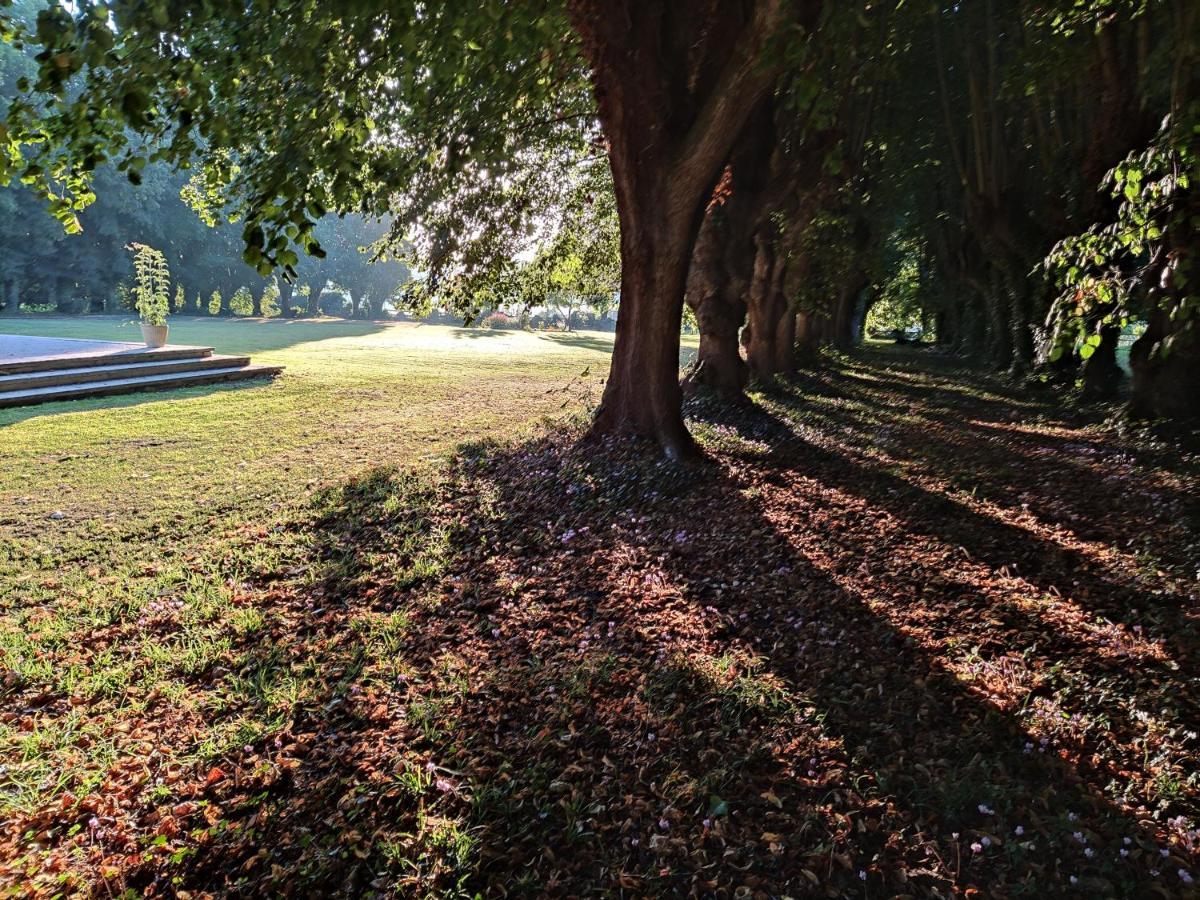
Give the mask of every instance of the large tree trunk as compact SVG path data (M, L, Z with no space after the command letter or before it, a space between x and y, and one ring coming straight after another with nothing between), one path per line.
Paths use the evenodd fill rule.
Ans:
M1186 319L1180 323L1172 323L1167 312L1157 308L1148 317L1147 329L1131 348L1130 363L1133 373L1129 412L1135 418L1166 418L1189 423L1200 422L1200 332L1194 319ZM1170 339L1169 350L1164 351L1163 343Z
M1029 371L1033 362L1033 341L1030 322L1028 295L1021 285L1014 285L1009 294L1009 308L1011 357L1009 370L1011 375L1015 377L1023 375Z
M695 314L700 330L699 352L683 383L686 391L703 384L727 401L744 400L743 391L748 381L748 368L741 355L739 334L746 317L746 293L750 285L755 257L754 229L766 197L766 169L774 140L771 105L767 102L749 122L710 201L693 250L688 277L686 301Z
M279 282L279 304L280 310L279 317L284 318L291 318L294 316L292 308L293 284L287 280L281 279Z
M795 353L806 367L812 365L818 361L820 349L827 339L827 335L832 331L827 318L822 314L811 312L800 312L790 318L793 323Z
M1101 333L1101 342L1090 357L1082 363L1083 399L1090 401L1098 401L1111 399L1116 396L1123 373L1118 365L1116 355L1121 329L1115 325L1103 326Z
M981 306L979 295L973 292L960 304L960 328L958 338L954 348L957 355L973 359L979 358L986 341L986 318L985 311Z
M858 312L862 304L862 295L870 283L865 271L858 271L849 281L838 298L834 316L832 343L838 350L849 350L857 343L862 322Z
M988 364L996 369L1004 369L1011 363L1012 347L1008 297L998 273L993 275L988 285L985 301L987 309L987 318L986 359Z
M9 316L14 316L19 314L20 310L20 295L15 282L11 280L0 281L0 315Z
M747 380L747 368L741 357L738 338L746 309L738 287L722 264L724 244L714 213L711 209L703 225L693 253L687 282L687 303L696 316L700 333L699 353L684 379L685 392L703 386L713 391L726 400L739 400Z
M940 347L953 347L958 340L959 328L959 309L957 304L952 304L948 307L940 309L935 313L934 324L936 344Z
M781 291L776 289L778 275L775 236L769 229L762 229L756 237L756 250L752 277L747 299L748 320L742 336L751 377L764 380L778 373L778 336L784 317L792 318Z
M306 316L311 317L318 317L321 315L320 302L320 298L325 286L325 280L318 280L310 284L310 289L308 297Z
M593 427L593 434L625 433L652 438L674 459L692 455L696 449L683 423L679 379L679 335L688 266L703 213L719 173L749 115L774 82L774 73L760 63L764 45L783 25L782 0L759 0L751 4L726 0L570 0L571 17L590 67L600 120L605 130L621 228L622 278L620 308L610 374Z
M233 296L240 286L235 286L231 284L226 284L221 287L220 292L220 305L217 314L223 317L228 317L233 315L231 304Z
M698 356L684 379L683 387L686 392L702 385L711 390L724 400L737 402L744 399L744 389L748 381L748 368L741 356L738 328L726 328L722 325L714 326L711 322L701 326Z
M682 302L688 253L677 245L687 239L675 228L675 247L670 244L671 228L663 222L658 236L648 236L653 224L633 226L623 220L621 300L610 376L592 429L599 434L628 433L655 439L670 457L685 458L695 453L693 442L684 425L681 412L682 397L678 375ZM679 303L667 302L677 295Z

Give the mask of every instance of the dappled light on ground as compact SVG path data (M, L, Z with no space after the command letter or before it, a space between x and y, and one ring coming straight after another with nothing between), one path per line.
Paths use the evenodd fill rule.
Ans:
M76 682L57 686L33 663L7 687L12 728L45 728L86 711L127 725L104 754L64 734L57 752L78 763L53 793L34 789L50 773L13 769L27 786L26 804L6 834L5 865L50 887L61 872L111 890L384 894L606 893L753 896L1052 896L1075 890L1122 896L1190 896L1198 865L1196 457L1063 420L1036 398L1020 398L914 355L849 359L756 395L754 406L733 411L699 400L688 410L709 461L679 470L627 444L580 444L570 428L520 442L464 446L445 470L368 469L321 492L302 516L245 527L224 552L112 616L41 636L33 618L30 658L78 668ZM133 667L117 693L100 683L102 662ZM1086 467L1095 456L1121 461L1098 480ZM138 680L155 665L162 676L148 694Z

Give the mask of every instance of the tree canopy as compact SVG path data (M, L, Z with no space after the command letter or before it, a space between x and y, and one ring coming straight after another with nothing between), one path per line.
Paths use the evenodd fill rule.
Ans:
M376 250L407 262L423 276L405 294L412 306L449 305L466 315L566 288L583 295L618 284L621 308L613 367L595 430L651 436L673 455L690 455L676 370L679 326L685 299L701 324L702 348L694 379L736 396L745 380L787 372L824 343L851 344L876 298L905 298L941 344L1023 377L1069 380L1077 374L1094 386L1113 382L1112 352L1122 323L1163 313L1143 348L1142 397L1161 357L1197 343L1188 274L1193 241L1196 10L1180 0L949 4L829 4L811 0L481 3L285 2L126 3L112 0L43 7L32 21L8 14L5 27L18 46L36 47L36 61L5 114L0 180L20 178L74 231L105 177L144 181L161 165L193 172L198 202L240 222L243 259L263 277L278 269L291 282L330 250L318 224L328 212L390 218L392 231ZM1118 196L1097 190L1108 172Z

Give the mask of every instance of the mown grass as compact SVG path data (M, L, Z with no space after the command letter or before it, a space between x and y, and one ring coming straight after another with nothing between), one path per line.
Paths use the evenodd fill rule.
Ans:
M370 385L323 366L327 341L263 349L299 358L276 385L150 398L111 410L31 411L0 431L10 469L27 466L21 495L52 491L55 457L13 454L11 435L75 416L81 429L61 431L75 453L95 455L97 476L66 482L75 494L4 509L0 599L0 821L0 881L31 893L140 893L457 896L545 893L732 894L752 877L763 894L1060 896L1076 883L1099 896L1188 896L1196 857L1193 596L1195 457L1059 420L1050 397L1014 393L1000 381L964 377L923 356L877 348L754 392L752 409L690 402L691 427L714 457L708 466L679 470L628 447L579 448L570 427L533 440L510 439L535 417L587 405L606 336L547 337L305 324L350 348L389 342ZM199 445L150 444L108 456L129 424L161 403L173 409L162 428L215 422L238 439L205 437L205 452L238 462L242 441L258 452L237 474L173 458ZM122 490L130 461L180 494L139 507ZM490 414L447 464L420 464L456 444L465 418L484 402ZM307 452L294 458L271 440L307 429ZM391 416L360 452L356 431ZM1142 548L1127 523L1152 522ZM413 442L409 430L424 424L439 437ZM384 379L386 397L354 406ZM200 323L203 328L253 328L255 323ZM252 403L244 424L227 404ZM270 397L292 413L270 418Z
M9 762L0 783L0 819L96 791L112 767L143 752L168 752L182 761L215 757L271 731L325 673L283 659L245 653L264 626L264 611L242 604L243 585L265 573L288 571L311 557L311 535L295 523L320 515L322 496L369 467L394 464L419 471L463 441L511 436L543 419L583 410L598 398L613 336L606 334L532 334L393 323L173 319L171 342L205 345L287 368L275 382L197 388L0 411L0 698L45 696L45 708L15 711L0 723L0 756ZM136 325L120 318L28 319L0 324L9 333L135 341ZM185 747L163 748L135 725L162 703L174 704L174 717L194 721L194 739ZM403 618L373 617L360 623L369 645L383 657L394 652ZM347 536L320 577L347 577L355 536ZM415 578L437 566L435 540L414 564ZM411 540L401 527L388 539Z

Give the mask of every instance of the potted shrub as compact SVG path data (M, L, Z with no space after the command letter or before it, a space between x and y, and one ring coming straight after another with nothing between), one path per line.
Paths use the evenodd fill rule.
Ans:
M162 347L167 343L169 327L166 320L169 309L169 299L170 275L165 258L161 252L144 244L132 243L127 248L133 253L135 270L134 303L140 317L143 340L148 348Z

